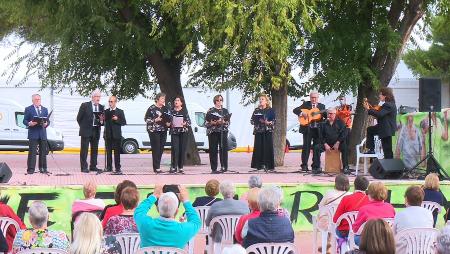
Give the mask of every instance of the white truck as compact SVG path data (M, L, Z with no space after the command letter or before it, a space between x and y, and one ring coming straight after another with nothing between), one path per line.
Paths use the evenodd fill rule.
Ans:
M10 99L2 99L0 102L0 150L7 151L28 151L28 131L25 125L23 124L24 112L25 107ZM59 151L64 149L64 144L62 132L50 126L47 129L47 136L49 148L50 151Z
M136 153L140 150L150 150L151 146L146 126L142 119L142 123L130 123L122 127L122 153L131 154ZM206 133L205 120L206 110L198 104L192 103L188 103L187 107L191 121L191 127L194 133L196 143L199 150L208 151L209 147L208 140ZM235 136L230 132L228 132L228 150L235 149L237 145ZM165 149L171 149L170 135L168 133Z

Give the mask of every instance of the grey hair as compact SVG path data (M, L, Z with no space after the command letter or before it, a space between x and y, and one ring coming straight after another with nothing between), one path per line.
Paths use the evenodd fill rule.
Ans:
M48 214L48 209L45 203L41 201L34 201L29 208L28 213L29 211L29 219L32 226L37 228L41 228L47 225L49 212Z
M248 181L249 188L261 188L262 186L262 181L260 177L255 175L254 175L250 176L250 177Z
M239 244L235 244L229 247L226 247L222 250L221 254L245 254L247 253L245 249L240 245Z
M102 96L101 95L101 91L99 89L95 89L91 94L91 98L95 96L96 95Z
M219 187L220 192L224 198L225 199L229 199L233 198L234 195L236 190L233 184L229 181L225 181L221 183Z
M172 192L162 193L158 201L158 211L161 217L170 218L174 216L177 210L178 206L178 199L175 193Z
M41 97L41 95L39 94L33 94L32 96L32 100L33 99L38 96Z
M442 229L438 235L436 241L436 246L437 254L450 254L450 225L448 225Z
M315 94L319 95L319 92L315 90L311 91L309 95L311 95Z
M336 112L337 111L335 107L331 107L327 109L328 114L330 112Z
M278 208L281 202L282 198L282 192L281 192L279 187L273 186L269 187L266 187L261 190L258 196L258 202L260 209L261 212L268 211L276 211Z

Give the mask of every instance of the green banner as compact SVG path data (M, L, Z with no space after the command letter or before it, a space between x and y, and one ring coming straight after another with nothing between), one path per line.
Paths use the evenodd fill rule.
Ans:
M1 201L11 206L18 216L23 219L26 225L30 226L28 219L27 209L33 200L43 200L47 205L50 212L49 227L53 229L62 230L70 234L71 206L74 200L83 198L82 186L64 187L27 187L18 186L14 187L1 187ZM318 210L318 204L326 192L334 187L329 184L303 184L299 185L286 185L282 186L284 193L284 198L282 206L289 211L293 226L296 231L303 231L312 230L312 216L317 214ZM389 190L389 200L397 210L404 208L404 193L407 187L413 184L423 184L418 182L414 183L409 182L407 183L391 182L386 184ZM97 197L104 199L106 204L114 204L113 196L114 190L114 186L99 186L97 190ZM196 186L189 187L190 199L193 200L199 196L204 196L204 188ZM139 186L141 200L144 199L152 190L152 186ZM450 196L450 185L441 185L441 190L445 196ZM238 187L237 192L239 196L248 190L244 187ZM444 225L444 211L439 217L438 225ZM154 207L149 215L153 216L158 216ZM448 207L447 201L445 201L445 207ZM180 215L183 211L180 208Z

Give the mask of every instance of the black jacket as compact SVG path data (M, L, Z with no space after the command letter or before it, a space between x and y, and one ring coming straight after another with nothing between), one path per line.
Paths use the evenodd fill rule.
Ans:
M126 125L126 119L124 113L124 111L118 108L114 110L110 110L109 108L105 110L105 117L104 136L105 138L120 139L122 138L121 126ZM112 120L113 115L115 115L119 118L116 121Z
M336 118L332 126L329 122L328 120L323 123L322 123L320 131L320 140L322 144L328 143L327 144L331 146L332 146L338 141L341 143L345 142L346 134L346 127L345 125L340 119Z
M297 107L292 112L298 116L302 113L301 109L311 109L312 107L312 105L310 101L305 101L301 106ZM323 110L325 110L325 105L321 103L317 103L317 108L322 111ZM300 126L300 132L303 134L308 127L308 126ZM326 112L322 113L322 118L325 119L326 117Z
M397 110L396 106L394 102L385 102L381 107L379 111L378 111L371 109L368 112L368 114L373 116L377 118L377 126L379 127L379 131L378 134L379 138L383 138L387 137L394 136L397 128L396 120Z
M89 102L85 102L81 104L77 115L77 121L80 128L79 132L79 136L86 137L90 137L92 136L93 128L101 128L100 125L96 127L93 126L94 117L93 112L92 103L90 100ZM104 111L104 106L100 104L98 106L99 113Z

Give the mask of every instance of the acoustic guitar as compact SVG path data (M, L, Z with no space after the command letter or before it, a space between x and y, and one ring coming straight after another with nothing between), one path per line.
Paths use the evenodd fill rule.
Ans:
M374 110L376 111L380 111L381 107L382 106L376 105L372 105L368 103L368 99L366 98L364 98L363 103L369 105L369 108Z
M298 119L301 126L307 126L311 123L319 121L322 119L322 113L326 112L326 110L319 110L318 108L315 108L311 109L301 109L301 112L307 114L307 116L305 116L299 115Z

